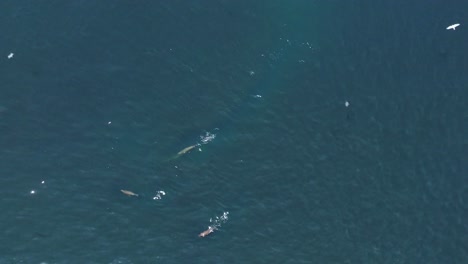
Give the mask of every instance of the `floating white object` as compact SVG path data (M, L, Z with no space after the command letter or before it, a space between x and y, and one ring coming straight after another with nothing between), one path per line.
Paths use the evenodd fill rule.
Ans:
M456 28L457 27L461 25L458 23L455 24L451 25L446 28L448 30L452 29L455 30Z
M349 105L350 105L348 101L345 102L345 107L349 107Z
M6 57L9 59L13 58L14 54L15 53L11 53Z
M159 200L163 198L161 197L167 194L162 190L160 190L160 192L159 190L153 198L153 200Z

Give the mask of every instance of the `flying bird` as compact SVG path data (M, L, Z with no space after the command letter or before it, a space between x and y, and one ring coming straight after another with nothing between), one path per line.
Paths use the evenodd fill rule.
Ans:
M451 25L446 28L447 30L451 30L451 29L455 30L456 28L457 27L461 25L458 23Z

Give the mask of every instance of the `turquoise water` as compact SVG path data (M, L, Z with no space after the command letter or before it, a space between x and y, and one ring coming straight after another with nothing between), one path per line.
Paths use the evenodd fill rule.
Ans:
M461 1L427 1L422 5L384 1L229 1L97 1L2 1L0 56L1 94L0 100L2 227L0 263L465 263L468 256L467 244L468 190L467 172L468 94L466 17L468 5ZM214 139L175 159L169 160L184 148L201 142L207 131ZM209 226L219 227L203 239L197 236ZM120 189L135 191L139 197L126 197ZM446 31L447 25L462 23L456 31ZM229 219L218 219L226 212Z

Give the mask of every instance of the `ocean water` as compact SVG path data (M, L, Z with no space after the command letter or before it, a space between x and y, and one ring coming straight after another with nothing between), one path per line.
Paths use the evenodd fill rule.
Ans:
M338 1L59 1L5 0L1 2L0 29L3 37L0 43L0 160L1 210L0 263L424 263L468 263L468 182L467 178L468 136L468 2L464 1ZM197 236L209 226L217 228L204 238ZM181 149L198 144L188 154L176 155ZM447 31L447 25L462 23L455 31ZM140 195L128 197L119 191L124 189Z

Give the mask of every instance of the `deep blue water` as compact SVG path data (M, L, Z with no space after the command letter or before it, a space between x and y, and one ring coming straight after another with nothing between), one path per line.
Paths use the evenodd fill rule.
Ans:
M0 160L1 210L0 263L445 263L467 263L468 257L468 109L468 2L462 1L310 1L70 1L1 0L0 28L2 37L0 44ZM212 141L172 160L179 150L197 143L206 132L217 135ZM230 216L214 233L202 238L197 236L225 212ZM129 198L120 192L121 188L140 194ZM456 31L446 31L447 25L462 23ZM153 200L159 190L167 194Z

